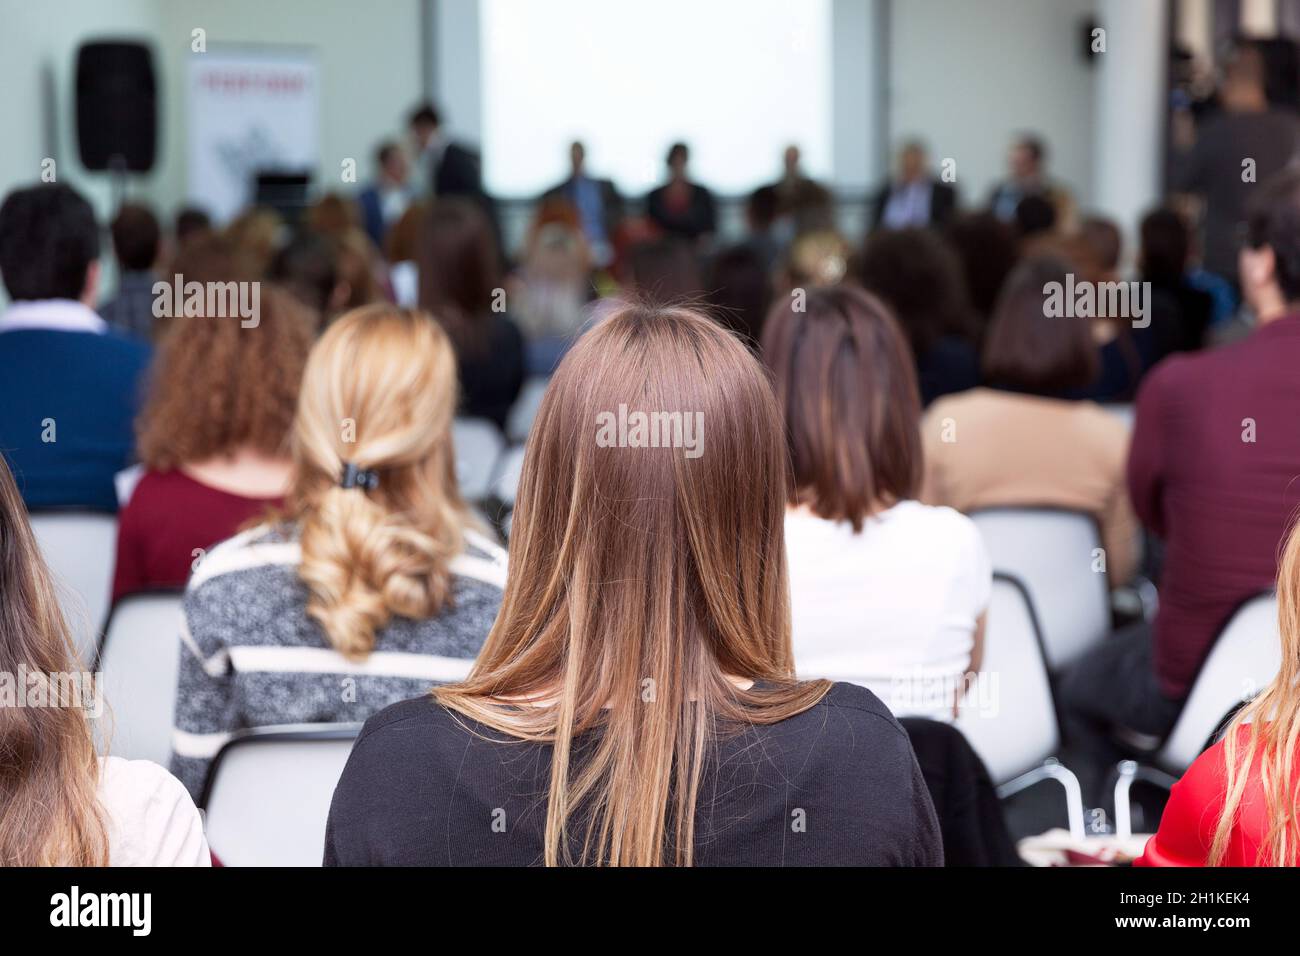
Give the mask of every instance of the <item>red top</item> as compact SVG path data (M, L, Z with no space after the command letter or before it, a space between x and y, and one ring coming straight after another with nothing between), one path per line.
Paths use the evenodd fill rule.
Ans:
M1175 700L1185 697L1219 630L1243 601L1274 586L1279 546L1300 501L1300 429L1295 426L1300 403L1300 319L1299 315L1270 321L1239 342L1192 355L1172 355L1151 371L1139 392L1128 466L1128 484L1133 508L1145 526L1166 542L1158 608L1154 623L1154 667L1163 694Z
M136 486L126 507L120 511L113 595L114 600L125 594L150 589L184 586L196 558L195 549L205 549L233 535L243 524L282 502L281 498L253 498L230 493L202 483L177 470L162 472L150 470L145 473Z
M1157 833L1147 843L1142 856L1134 863L1138 866L1205 866L1223 808L1226 795L1226 766L1222 741L1202 753L1173 788ZM1268 830L1265 797L1261 784L1257 757L1243 793L1236 823L1221 865L1238 867L1259 865L1259 852ZM1249 730L1243 727L1241 741L1244 746Z

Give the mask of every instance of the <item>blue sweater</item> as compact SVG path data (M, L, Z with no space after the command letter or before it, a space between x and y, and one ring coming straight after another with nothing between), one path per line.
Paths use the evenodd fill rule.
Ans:
M131 463L134 447L133 423L143 394L143 376L152 352L147 344L112 333L20 329L0 333L0 449L29 508L71 507L107 511L117 511L113 475Z

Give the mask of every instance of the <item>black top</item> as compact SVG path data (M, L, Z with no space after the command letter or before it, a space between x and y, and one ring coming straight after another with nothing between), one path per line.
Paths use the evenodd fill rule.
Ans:
M512 406L521 392L526 373L524 340L516 324L506 314L492 313L485 343L476 350L463 350L457 357L461 396L459 414L466 417L479 417L488 419L504 430Z
M716 231L716 211L714 198L708 189L692 182L689 186L689 198L685 207L675 208L668 203L668 186L658 187L647 195L645 205L647 217L667 234L691 240Z
M749 728L721 737L701 779L696 822L695 865L869 865L942 866L943 856L936 815L907 735L874 694L855 685L837 683L819 704L780 723ZM429 696L392 705L366 721L333 796L325 840L324 865L488 865L541 865L551 746L515 740L441 707ZM581 821L573 828L575 855L586 827Z

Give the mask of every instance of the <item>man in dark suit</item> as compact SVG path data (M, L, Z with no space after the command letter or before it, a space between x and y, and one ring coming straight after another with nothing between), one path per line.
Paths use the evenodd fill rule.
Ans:
M951 221L957 208L957 195L954 187L935 178L931 172L925 148L919 141L910 141L901 148L898 157L898 170L896 178L884 186L877 195L873 208L873 228L903 229L908 228L943 227Z
M546 192L542 197L543 201L558 198L567 199L577 210L582 230L592 250L594 262L599 265L606 265L612 257L613 242L619 225L623 217L623 199L611 180L594 178L588 175L585 166L585 148L583 142L575 141L570 148L571 173L565 180Z
M488 217L500 252L503 248L501 239L502 235L495 204L482 185L480 153L466 145L453 141L444 130L439 113L432 103L426 102L414 109L409 120L409 127L421 170L420 177L434 197L460 196L469 198L478 203Z

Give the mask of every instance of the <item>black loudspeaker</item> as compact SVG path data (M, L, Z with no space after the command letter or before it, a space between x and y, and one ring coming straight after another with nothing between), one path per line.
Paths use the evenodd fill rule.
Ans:
M81 163L88 170L118 170L147 173L155 163L157 132L157 89L152 53L148 46L137 41L85 42L78 51L76 73L77 133Z

